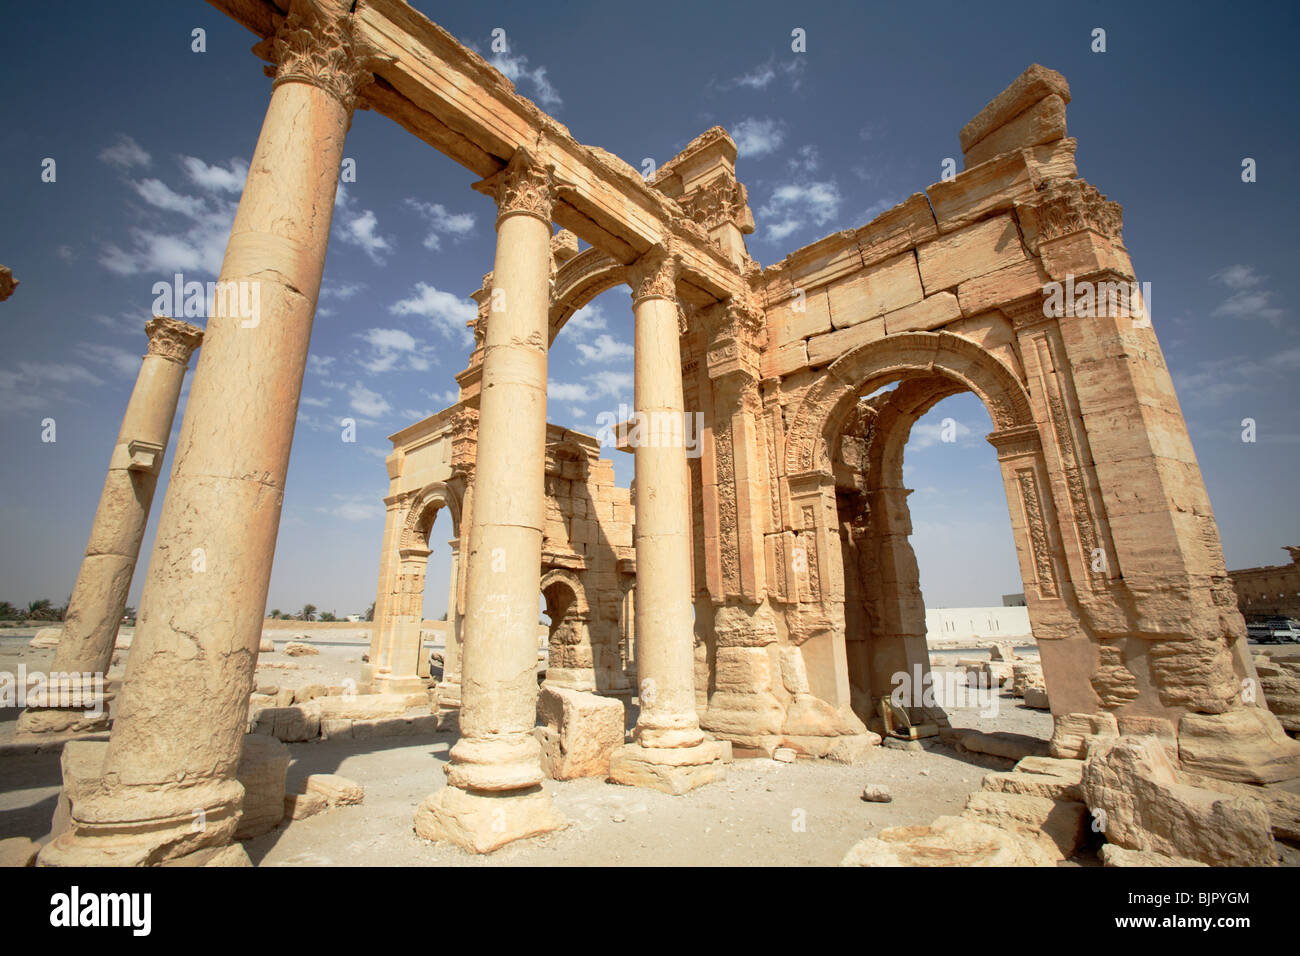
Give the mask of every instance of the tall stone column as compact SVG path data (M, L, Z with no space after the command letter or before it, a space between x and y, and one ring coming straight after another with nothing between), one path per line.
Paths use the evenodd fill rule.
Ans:
M260 638L292 437L327 244L343 146L359 86L371 80L371 59L356 49L345 3L295 0L271 43L278 71L219 277L224 288L249 290L259 306L250 317L221 310L209 318L151 560L120 707L103 759L83 760L84 752L64 750L64 795L71 800L70 826L40 854L45 865L156 864L193 854L192 861L247 859L238 848L228 849L240 816L244 790L236 778Z
M635 543L637 564L637 595L635 605L640 709L633 742L616 751L611 761L610 780L679 794L724 776L719 747L701 732L695 707L689 491L685 446L679 315L675 289L677 266L669 249L658 245L628 269L633 288L635 421L633 433L636 485Z
M96 697L111 662L116 636L121 622L189 358L203 338L197 327L171 318L155 317L144 325L149 343L120 429L82 563L73 591L50 673L67 674L50 691L76 707L29 708L18 718L17 731L24 733L79 732L107 728L109 721L105 699Z
M540 748L532 732L536 722L537 628L543 522L551 214L555 188L553 171L520 147L505 169L474 187L495 197L499 210L491 311L485 339L475 483L477 490L471 516L461 668L460 741L451 749L447 786L426 798L415 815L415 829L425 839L453 842L472 852L488 852L512 841L557 829L564 824L541 785Z

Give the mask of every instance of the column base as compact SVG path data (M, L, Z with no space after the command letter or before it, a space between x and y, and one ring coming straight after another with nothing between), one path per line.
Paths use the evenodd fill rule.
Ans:
M84 709L38 708L28 708L19 715L15 725L15 734L18 739L24 735L40 736L55 734L84 734L101 732L111 728L111 718L107 710L98 715L88 716Z
M414 825L417 836L431 841L452 843L469 852L482 854L491 852L513 842L562 829L569 824L555 807L549 794L539 786L527 790L491 793L467 791L449 785L426 798L415 812Z
M658 790L673 795L680 795L699 787L725 778L725 767L722 762L722 749L716 742L707 740L692 747L670 748L646 747L638 743L626 744L613 753L610 763L609 780L614 783Z
M370 680L371 693L378 694L409 694L427 691L431 683L429 679L412 676L405 677L385 675L376 675Z
M242 852L231 849L242 809L244 790L237 780L210 779L188 786L108 786L102 773L109 746L107 741L73 741L68 742L62 753L63 786L54 817L55 838L40 851L38 866L89 866L208 865L209 857L229 861ZM185 863L184 858L201 853L205 855ZM233 865L229 862L217 862L210 865Z

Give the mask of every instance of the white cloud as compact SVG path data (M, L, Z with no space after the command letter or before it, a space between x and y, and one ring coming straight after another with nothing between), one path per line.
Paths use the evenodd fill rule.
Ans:
M249 169L248 163L237 157L228 161L228 169L217 165L209 165L196 157L180 156L180 163L189 179L201 188L210 192L242 193Z
M100 160L110 165L123 169L128 169L138 166L147 167L151 161L150 155L129 136L122 133L115 144L104 149L99 155Z
M1265 277L1258 274L1253 266L1239 264L1226 267L1210 277L1235 290L1241 290L1251 288L1261 283Z
M200 217L204 210L204 201L200 198L178 194L160 180L151 178L132 184L136 191L146 202L159 209L180 213L191 219Z
M804 57L796 57L784 63L778 63L771 59L747 72L733 78L729 82L722 84L722 89L743 88L758 90L764 90L779 76L783 76L789 81L791 90L797 90L801 84L801 77L805 66Z
M83 366L66 363L51 363L23 361L11 370L0 370L0 411L13 412L48 409L54 401L72 401L62 387L83 385L96 386L104 385L104 381Z
M472 213L451 214L442 204L424 202L411 198L406 198L406 204L417 211L429 223L429 230L423 242L424 247L431 250L441 249L441 241L444 236L451 236L455 241L473 234L476 218Z
M758 210L763 222L762 238L769 241L777 241L808 225L823 226L837 215L842 199L836 183L832 180L800 183L788 183L777 187L766 204Z
M303 396L300 400L301 404L311 407L317 407L321 408L328 407L331 401L327 398L318 398Z
M812 144L807 144L798 148L796 156L787 160L787 165L792 172L805 174L815 172L820 164L820 157L818 148Z
M377 418L391 412L392 406L378 393L364 387L361 382L357 382L349 392L351 409L358 414L367 418Z
M392 241L378 232L379 225L377 215L370 209L360 209L345 186L340 185L337 190L335 202L335 234L340 241L360 247L376 265L383 265L387 254L393 251Z
M115 346L86 342L76 344L76 351L88 359L107 365L119 376L131 379L138 377L142 361L142 353L130 351Z
M359 336L373 348L370 358L363 360L361 364L372 373L387 371L393 368L401 361L405 363L405 367L417 371L427 370L429 366L427 359L417 353L419 344L415 338L405 331L397 329L371 328Z
M307 369L310 372L319 375L323 375L327 374L336 361L336 357L326 356L322 356L315 354L309 354L308 358Z
M367 495L348 495L336 494L332 496L341 503L331 507L319 507L317 511L350 521L364 521L378 518L382 513L382 506L378 498Z
M633 346L629 343L618 341L608 334L602 334L597 336L592 344L577 341L576 346L580 354L580 364L605 363L632 358L634 353Z
M366 287L363 283L335 283L323 280L319 295L320 299L331 298L348 299Z
M580 331L594 331L606 328L607 320L599 303L593 302L579 310L570 317L565 324L564 328Z
M477 306L471 301L440 290L424 282L420 282L415 285L414 294L393 304L389 309L390 313L397 315L417 315L426 318L443 336L469 344L473 341L472 333L466 328L466 323L471 322L477 317Z
M511 54L507 51L495 54L487 61L502 73L523 92L528 90L536 101L544 107L551 109L562 105L562 99L554 86L550 83L545 65L529 68L527 56Z
M631 373L602 371L589 376L584 382L568 383L552 380L548 382L547 394L549 399L561 402L577 402L591 400L602 397L611 397L616 398L627 395L633 387L633 377Z
M757 158L775 151L784 143L784 126L779 120L768 118L747 118L736 124L731 131L733 138L736 142L739 156L749 159Z
M947 444L963 443L973 434L971 429L964 424L955 420L951 420L953 438L949 441L944 441L947 419L939 422L929 423L924 422L914 425L910 433L907 447L909 451L925 449L942 443Z

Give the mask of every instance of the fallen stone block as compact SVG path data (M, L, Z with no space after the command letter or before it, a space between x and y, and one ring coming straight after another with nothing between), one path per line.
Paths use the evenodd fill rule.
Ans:
M1014 662L1020 659L1014 650L1011 644L1007 642L996 642L989 648L990 660L993 661Z
M1236 866L1270 866L1276 864L1269 814L1260 800L1229 795L1184 784L1158 739L1151 737L1121 737L1096 741L1091 748L1083 772L1084 798L1109 842L1131 850L1150 850L1169 856L1185 857L1213 865Z
M1066 759L1083 759L1087 754L1088 745L1094 737L1117 737L1119 733L1117 721L1113 714L1105 712L1094 714L1074 713L1058 715L1054 718L1054 731L1049 746L1050 757Z
M977 791L969 796L963 816L1010 830L1027 839L1039 841L1047 853L1060 860L1070 859L1084 842L1090 817L1084 804L1077 801L1057 801L1035 795L988 791Z
M1033 795L1055 800L1083 800L1082 771L1083 765L1081 761L1031 756L1021 760L1012 771L990 773L983 778L982 789L992 791Z
M254 728L254 733L267 734L286 742L300 742L318 738L320 729L320 712L315 702L305 705L297 705L286 707L267 707L258 712Z
M1249 706L1215 715L1187 713L1181 718L1178 728L1178 750L1182 765L1186 770L1237 782L1264 784L1300 778L1300 743L1288 737L1275 716L1262 707Z
M287 643L283 649L282 654L292 657L318 655L320 653L319 649L308 644L298 641L292 641Z
M1273 785L1256 785L1237 783L1183 771L1182 780L1191 785L1231 795L1248 797L1260 800L1266 807L1275 838L1300 845L1300 795Z
M542 749L542 768L550 779L563 780L592 776L604 777L608 775L612 753L624 744L625 736L625 709L621 700L570 689L543 685L538 700L538 717L543 726L535 729Z
M334 774L311 774L305 780L302 787L302 793L317 793L324 797L331 807L359 804L363 802L365 791L361 785L347 778Z
M239 840L251 839L269 831L282 821L285 811L285 775L291 759L288 748L279 740L272 736L255 733L245 735L236 776L245 789L243 808L235 838Z
M273 653L275 650L275 646L272 639L265 636L261 638L259 645L259 653Z
M845 764L854 764L860 762L881 745L882 739L880 735L870 732L860 734L849 735L833 738L833 742L823 756L830 761Z
M1002 732L989 734L976 731L969 731L959 736L960 744L967 751L986 754L1016 761L1031 755L1046 756L1048 752L1048 743L1040 739L1020 734Z
M403 716L409 708L406 694L366 694L351 696L323 696L312 702L320 708L322 718L335 719L370 720L379 718Z
M294 820L299 820L307 818L322 812L328 808L328 803L324 796L318 793L287 794L284 799L284 805L285 815Z
M1186 858L1172 857L1152 851L1132 850L1108 843L1101 847L1099 854L1104 866L1109 867L1206 867L1207 864Z
M1026 840L1010 831L963 817L944 816L927 825L889 828L854 845L841 862L841 866L862 866L883 867L906 866L949 867L1054 866L1055 862L1036 841Z
M1047 693L1045 689L1031 686L1025 688L1023 695L1025 706L1030 708L1042 710L1050 710L1050 705Z
M439 732L438 715L422 715L382 718L371 720L352 720L351 725L351 738L356 739L381 738L389 737L431 735Z
M29 643L29 647L35 649L50 648L57 647L62 633L62 627L49 627L39 629Z

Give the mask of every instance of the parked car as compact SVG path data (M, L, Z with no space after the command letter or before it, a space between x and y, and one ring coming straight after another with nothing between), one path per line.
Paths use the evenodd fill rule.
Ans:
M1257 643L1280 643L1285 642L1300 643L1300 623L1292 619L1281 617L1272 617L1257 621L1247 623L1248 639Z

